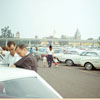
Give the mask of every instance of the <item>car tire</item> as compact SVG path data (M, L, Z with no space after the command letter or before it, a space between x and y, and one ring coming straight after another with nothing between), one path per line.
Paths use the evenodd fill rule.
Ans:
M66 60L65 62L67 66L72 66L74 64L72 60L68 59L70 60Z
M90 63L86 63L84 66L86 70L92 70L94 68L92 64Z

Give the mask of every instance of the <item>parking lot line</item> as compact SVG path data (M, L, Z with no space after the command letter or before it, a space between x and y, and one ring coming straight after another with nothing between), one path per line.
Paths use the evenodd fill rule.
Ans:
M99 74L93 73L90 71L85 70L75 69L73 65L72 67L65 67L67 68L72 70L72 69L81 71L82 72L94 75L99 76L100 76Z
M93 73L89 71L79 70L85 73L92 74L93 75L100 76L99 74Z

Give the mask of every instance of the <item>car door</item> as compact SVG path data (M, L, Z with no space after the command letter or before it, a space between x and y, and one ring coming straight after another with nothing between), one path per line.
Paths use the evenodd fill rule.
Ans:
M94 57L91 62L92 63L94 67L99 68L100 68L100 57Z
M75 55L73 60L75 64L80 64L80 60L84 58L86 53L87 52L82 52L82 53L76 56Z
M79 56L81 56L80 59L82 60L83 59L87 59L93 57L98 57L97 53L95 52L84 52Z

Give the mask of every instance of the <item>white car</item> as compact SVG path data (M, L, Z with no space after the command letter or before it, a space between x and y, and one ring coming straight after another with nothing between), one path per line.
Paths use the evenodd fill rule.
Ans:
M54 51L54 55L53 56L57 58L59 58L57 59L61 62L64 62L61 60L62 56L63 56L67 54L71 54L72 56L72 54L77 55L81 54L79 53L83 51L82 50L72 49L66 49L62 48L64 49L55 49Z
M86 70L91 70L95 68L98 68L96 69L100 68L100 51L99 51L95 53L97 53L97 55L96 56L82 59L80 61L81 66L84 66Z
M59 57L63 55L67 52L63 49L54 49L54 53L53 57L56 57L59 61L60 62L59 58L61 58Z
M64 55L60 57L60 61L61 60L66 63L67 66L78 65L80 65L80 60L85 58L98 57L99 54L97 53L100 51L86 51L82 52L82 53L78 55L72 54L74 55L68 54Z
M84 51L82 50L71 50L73 49L69 50L64 53L54 54L55 57L58 58L59 61L62 62L66 62L66 65L71 66L74 64L72 60L73 59L77 57L79 57L80 53Z
M17 68L1 67L0 68L0 97L3 98L58 98L62 99L62 98L50 85L35 72L31 70L24 69L18 68Z

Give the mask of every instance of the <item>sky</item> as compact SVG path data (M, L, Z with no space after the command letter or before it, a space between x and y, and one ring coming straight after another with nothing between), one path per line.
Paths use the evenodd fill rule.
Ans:
M77 28L79 29L81 36L82 39L93 38L97 39L100 35L100 0L0 0L0 29L6 26L9 26L12 31L12 33L20 32L21 39L22 38L34 38L36 34L39 38L46 37L52 35L58 37L59 37L62 35L70 36L74 36L75 33ZM55 35L54 33L55 30Z

